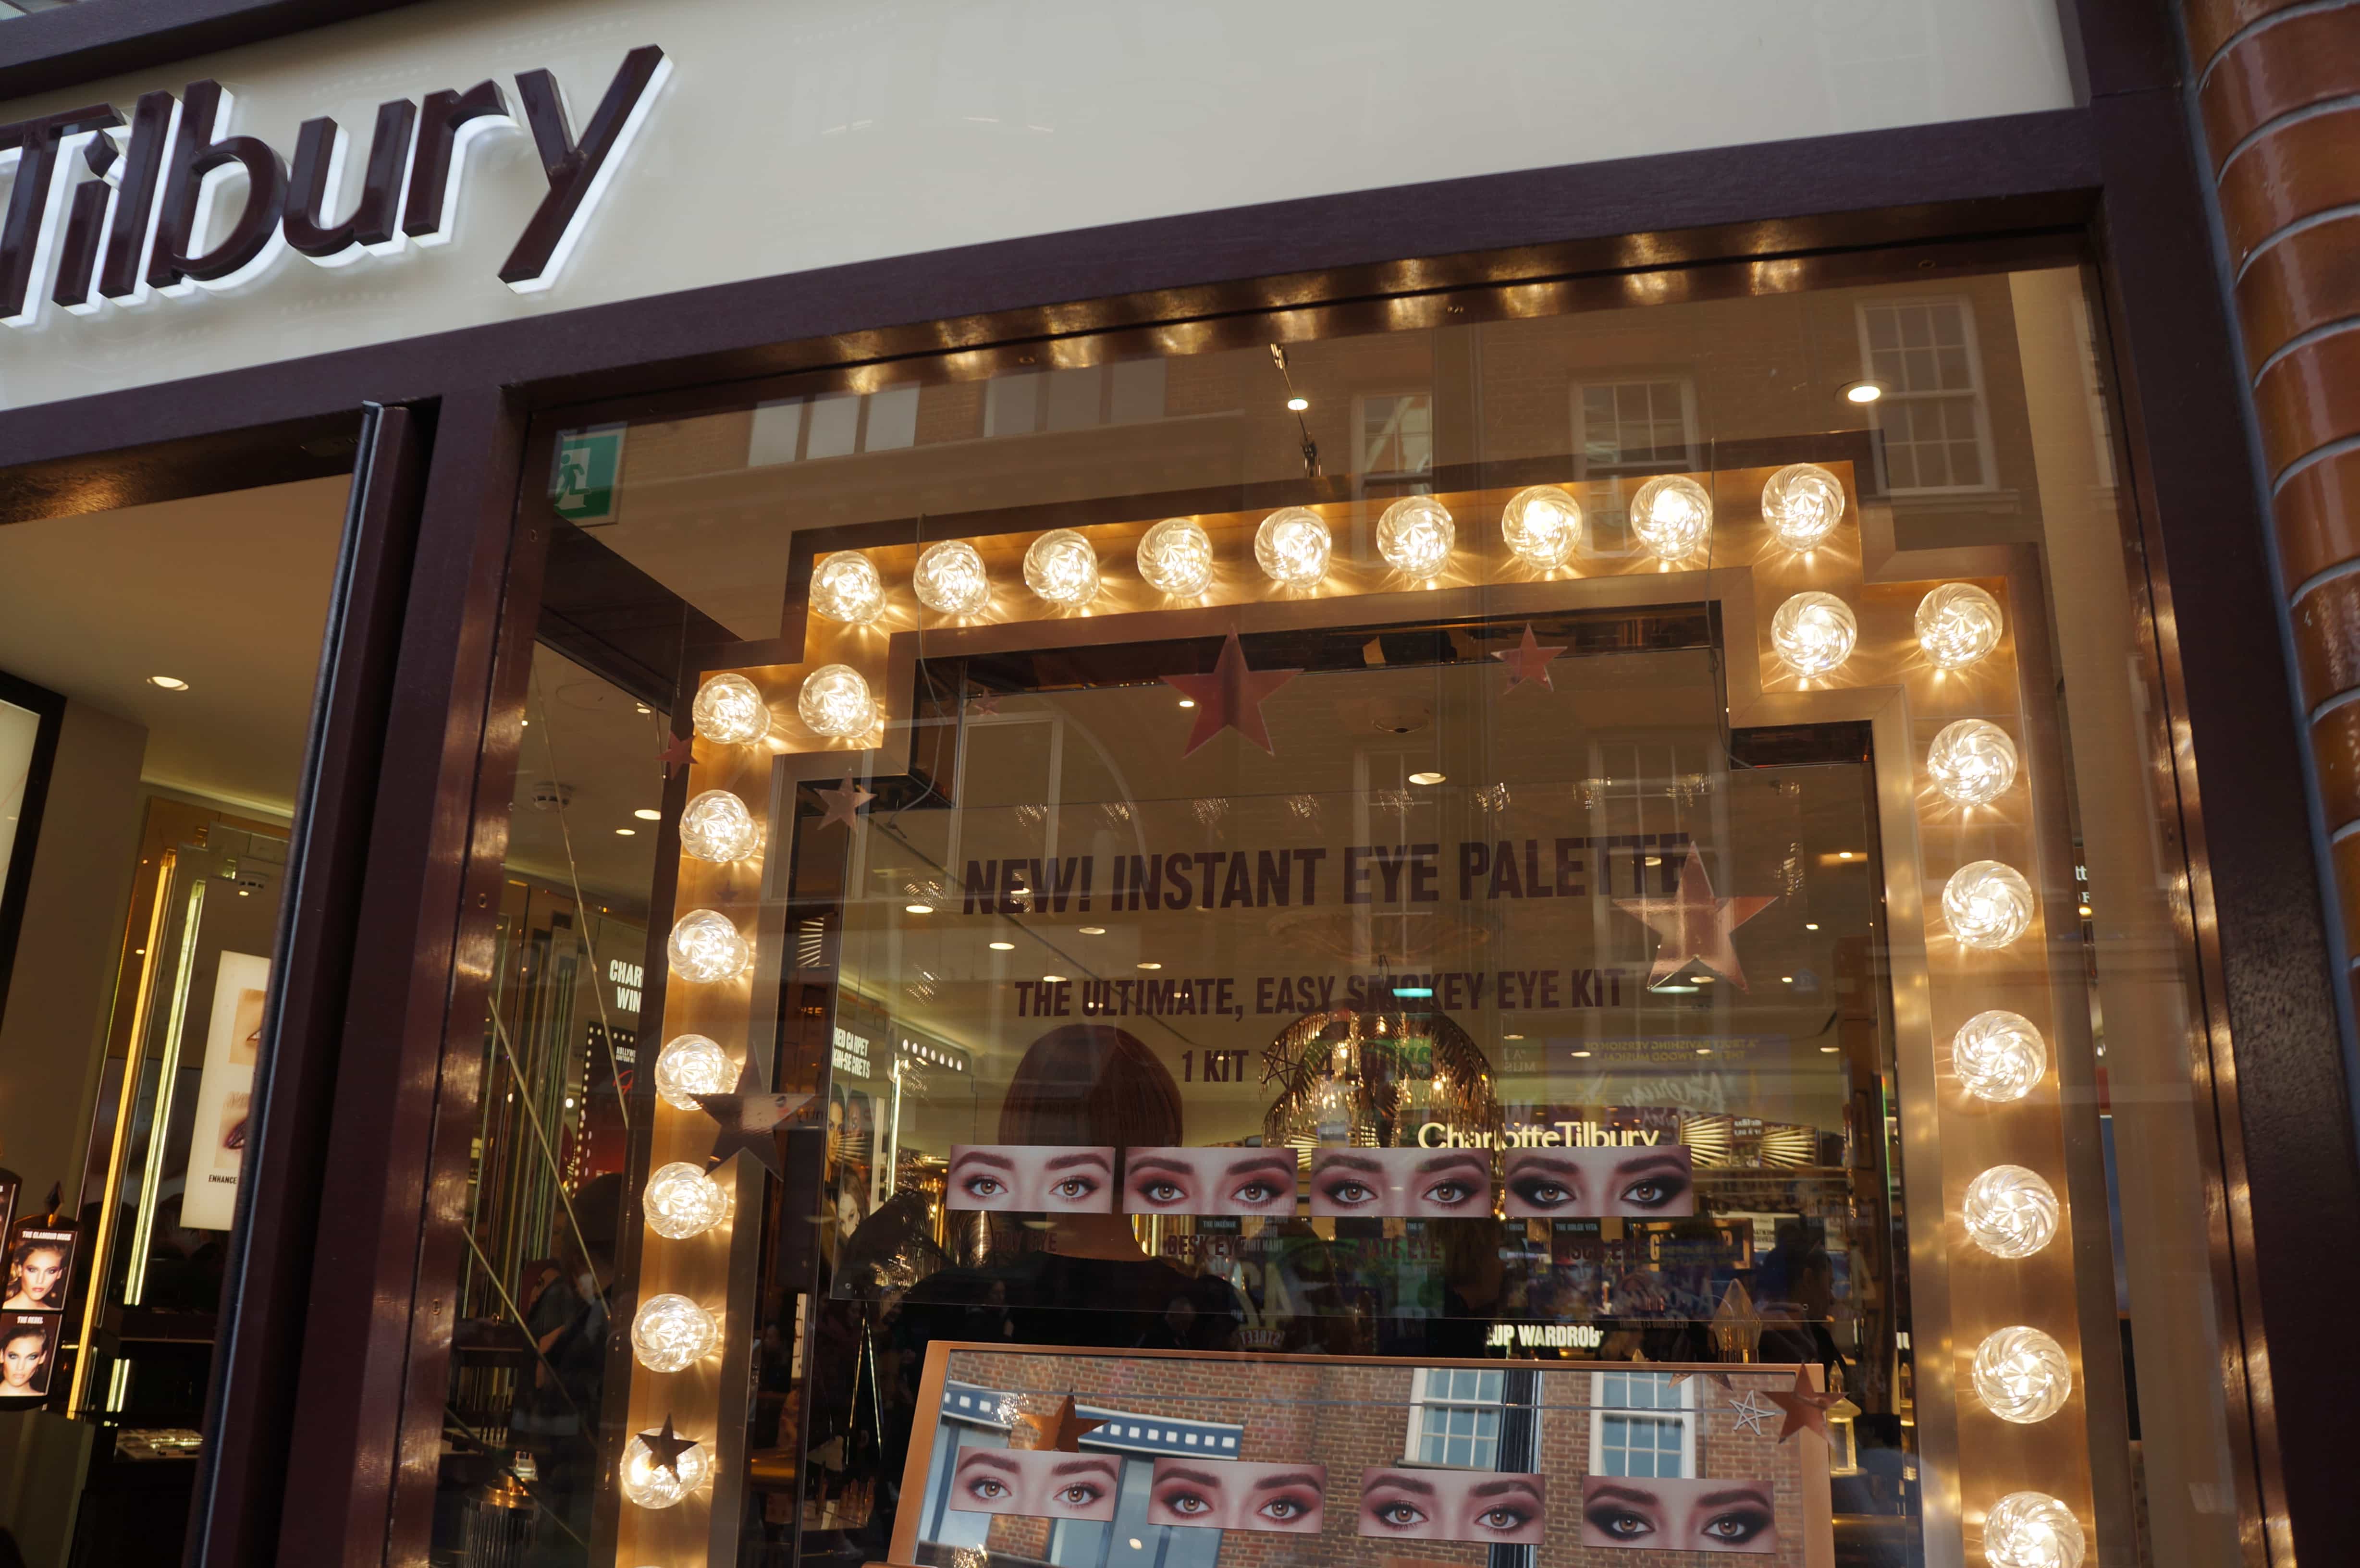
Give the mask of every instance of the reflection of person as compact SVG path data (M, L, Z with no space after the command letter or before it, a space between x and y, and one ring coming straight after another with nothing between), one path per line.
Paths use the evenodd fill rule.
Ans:
M1154 1464L1146 1519L1148 1523L1230 1530L1316 1534L1323 1528L1326 1466L1160 1457Z
M949 1507L956 1510L1064 1519L1107 1520L1113 1517L1120 1487L1120 1463L1114 1456L1059 1452L972 1448L962 1451L955 1469Z
M1231 1149L1134 1148L1124 1151L1123 1212L1130 1214L1232 1214L1292 1215L1295 1209L1297 1160L1289 1149Z
M1771 1553L1779 1546L1770 1486L1759 1481L1591 1476L1583 1479L1582 1545L1684 1551Z
M47 1325L37 1323L19 1323L9 1327L5 1335L0 1335L0 1397L21 1398L38 1397L47 1391L46 1367L50 1351Z
M1359 1215L1426 1217L1490 1216L1491 1195L1490 1152L1480 1149L1321 1149L1314 1153L1310 1181L1310 1214L1317 1218Z
M1544 1477L1539 1474L1501 1473L1474 1470L1371 1468L1362 1474L1357 1533L1365 1537L1535 1544L1544 1540Z
M992 1211L1106 1214L1113 1211L1114 1148L1005 1145L954 1145L945 1181L945 1202L948 1208Z
M1504 1213L1509 1218L1569 1215L1643 1218L1683 1216L1694 1214L1694 1188L1689 1150L1683 1146L1566 1149L1551 1148L1512 1150L1506 1159Z
M28 1238L21 1240L10 1250L5 1300L0 1300L0 1307L8 1310L52 1311L62 1310L69 1245L59 1241Z

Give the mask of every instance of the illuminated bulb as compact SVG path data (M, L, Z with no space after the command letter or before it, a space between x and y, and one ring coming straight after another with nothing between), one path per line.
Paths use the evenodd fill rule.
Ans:
M669 1239L683 1239L702 1234L727 1218L730 1205L728 1193L696 1164L675 1162L660 1167L650 1177L643 1192L643 1207L649 1226Z
M2003 625L2002 612L1996 600L1984 590L1967 583L1950 583L1934 589L1922 600L1915 617L1915 628L1920 647L1934 665L1946 670L1965 668L1992 652L2000 640Z
M683 811L680 827L680 840L683 852L699 860L724 865L751 855L759 846L759 829L749 811L735 793L718 789L704 791L691 800Z
M640 1306L631 1324L631 1341L638 1362L653 1372L678 1372L708 1356L719 1344L719 1327L712 1314L696 1302L682 1295L667 1293L651 1297Z
M1841 520L1847 503L1840 482L1830 471L1811 463L1796 463L1778 470L1765 485L1761 500L1764 517L1777 542L1795 551L1810 550L1825 540Z
M1142 580L1159 592L1177 597L1196 597L1205 593L1211 583L1214 567L1212 543L1205 528L1188 517L1171 517L1155 524L1142 539L1135 559Z
M1690 557L1705 545L1710 528L1712 510L1710 496L1699 484L1682 475L1665 475L1646 482L1634 495L1627 511L1631 528L1650 552L1663 561L1677 561Z
M877 724L877 709L866 680L848 665L832 664L818 669L806 678L798 695L797 713L803 724L816 735L831 738L851 738L867 735Z
M814 570L810 591L811 607L826 617L854 626L867 626L876 621L884 612L886 603L882 582L872 561L858 552L845 551L827 556Z
M1991 1103L2007 1103L2025 1098L2045 1075L2047 1056L2044 1039L2031 1021L2014 1012L1994 1008L1975 1015L1958 1029L1952 1042L1952 1068L1967 1090L1976 1097Z
M716 1041L702 1035L691 1033L680 1036L664 1044L656 1064L654 1081L658 1094L666 1104L682 1110L699 1110L695 1095L728 1094L738 1074L738 1068Z
M2038 1253L2055 1237L2060 1219L2060 1204L2052 1187L2036 1172L2021 1166L1999 1165L1984 1171L1969 1183L1963 1200L1964 1226L1971 1240L1984 1251L2001 1258L2020 1258Z
M972 615L986 608L991 596L990 583L981 556L972 546L961 541L944 541L929 547L920 555L912 578L913 592L924 606L945 615Z
M1987 1514L1984 1528L1984 1559L1991 1568L2080 1568L2087 1551L2086 1535L2070 1508L2060 1499L2039 1492L2022 1491L2004 1495Z
M1319 516L1305 507L1288 507L1270 514L1258 528L1254 548L1257 563L1270 578L1284 584L1306 585L1317 583L1328 571L1332 542L1328 527Z
M2027 931L2034 912L2034 893L2023 875L1997 860L1973 861L1954 873L1946 884L1940 900L1950 931L1962 946L1984 951L2006 947Z
M1787 668L1799 676L1809 677L1827 673L1840 667L1852 652L1857 637L1857 619L1849 605L1833 594L1808 591L1786 599L1774 615L1770 633L1772 644Z
M2054 1338L2035 1328L2018 1325L1996 1330L1979 1345L1972 1361L1972 1380L1977 1395L1993 1413L2015 1424L2031 1424L2049 1419L2063 1407L2072 1389L2070 1364L2062 1346Z
M696 735L717 744L746 745L760 741L770 730L770 710L759 689L748 678L734 674L720 674L705 681L693 702L692 720Z
M680 918L669 936L667 947L672 969L688 980L707 983L728 979L744 971L752 962L751 949L730 919L713 909L694 909Z
M1504 542L1518 560L1545 571L1562 565L1579 543L1583 512L1577 499L1561 486L1544 485L1528 487L1515 494L1502 512L1502 529Z
M1376 541L1381 556L1394 569L1413 578L1425 579L1439 574L1448 561L1455 539L1455 524L1448 508L1429 495L1407 496L1387 507L1377 524Z
M1027 550L1023 562L1023 575L1029 589L1046 603L1062 607L1075 607L1087 604L1098 592L1099 579L1095 550L1085 536L1074 529L1061 528L1040 536Z
M2000 727L1977 718L1950 723L1937 735L1928 753L1927 770L1942 796L1956 803L1970 806L1988 803L2011 787L2017 773L2018 756L2012 739Z
M708 1478L712 1466L711 1455L702 1443L680 1453L675 1465L677 1475L657 1465L654 1455L639 1435L632 1436L621 1462L620 1486L626 1497L636 1505L651 1509L668 1508L680 1503Z

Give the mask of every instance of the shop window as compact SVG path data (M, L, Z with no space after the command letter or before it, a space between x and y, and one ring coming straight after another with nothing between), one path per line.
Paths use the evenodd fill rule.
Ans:
M1871 407L1883 440L1881 459L1888 490L1900 495L1984 491L1994 487L1991 431L1972 306L1966 299L1935 299L1859 304L1857 317L1862 355L1870 378L1883 385L1883 396Z
M1404 1458L1419 1464L1488 1470L1498 1465L1502 1418L1502 1373L1459 1368L1419 1368L1414 1377L1409 1438Z
M1605 382L1577 383L1572 389L1572 449L1590 523L1583 537L1583 554L1602 559L1627 557L1634 548L1627 531L1626 508L1630 496L1645 480L1657 474L1691 471L1699 465L1697 393L1692 379L1683 376L1659 376Z
M1431 394L1424 392L1364 395L1355 399L1354 493L1364 497L1389 497L1430 492L1434 455L1434 410Z
M1590 1375L1591 1391L1590 1433L1591 1474L1646 1477L1682 1477L1696 1475L1696 1378L1677 1382L1666 1374L1594 1372Z
M785 399L759 405L753 412L747 455L747 466L759 467L907 448L915 441L920 389L912 386L887 388L872 394L842 393Z
M1133 360L1107 365L995 376L987 385L982 435L995 437L1080 430L1140 422L1164 417L1164 363L1161 360Z

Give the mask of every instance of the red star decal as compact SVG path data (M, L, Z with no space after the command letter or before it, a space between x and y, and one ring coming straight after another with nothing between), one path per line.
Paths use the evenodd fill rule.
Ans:
M1647 983L1652 988L1695 963L1745 990L1748 986L1733 948L1731 933L1776 899L1773 897L1716 898L1699 853L1691 845L1679 875L1677 894L1669 898L1614 899L1616 907L1644 921L1662 937Z
M677 767L694 765L694 738L692 735L669 737L658 755L658 760L664 765L667 775Z
M1824 1440L1830 1437L1826 1416L1828 1410L1841 1399L1841 1395L1818 1391L1812 1386L1804 1368L1797 1367L1794 1388L1788 1391L1765 1391L1764 1397L1785 1411L1785 1419L1778 1438L1782 1443L1799 1431L1808 1429L1815 1432Z
M1512 649L1494 650L1491 656L1503 661L1509 672L1509 687L1511 691L1528 681L1537 681L1542 688L1554 691L1553 681L1546 667L1551 660L1567 651L1565 647L1543 647L1538 644L1532 626L1528 624L1517 647Z
M873 793L847 778L835 789L814 789L814 793L825 804L825 813L818 826L840 822L849 830L857 825L858 810L875 798Z
M1078 1419L1076 1414L1076 1401L1069 1394L1054 1411L1047 1414L1020 1414L1016 1419L1032 1429L1036 1435L1034 1449L1076 1453L1079 1437L1106 1423L1104 1420Z
M1233 728L1266 752L1275 754L1261 709L1262 702L1301 673L1300 670L1253 671L1248 668L1238 633L1229 632L1212 673L1202 675L1165 675L1163 681L1196 703L1194 726L1182 756L1192 755L1225 728Z

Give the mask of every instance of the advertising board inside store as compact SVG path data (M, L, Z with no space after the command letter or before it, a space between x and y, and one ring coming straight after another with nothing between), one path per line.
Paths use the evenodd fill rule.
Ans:
M598 1435L535 1450L526 1482L493 1443L445 1464L454 1497L524 1485L604 1563L673 1563L711 1549L931 1564L975 1549L1075 1565L1215 1554L1163 1497L1168 1431L1217 1444L1204 1518L1253 1532L1252 1487L1324 1475L1282 1520L1328 1562L1359 1562L1451 1465L1532 1488L1509 1548L1601 1563L1654 1533L1809 1563L1893 1561L2103 1538L2128 1364L2109 1285L2103 1060L2133 1019L2158 1043L2182 1028L2178 993L2150 984L2092 1014L2086 909L2114 891L2154 942L2176 940L2126 840L2087 832L2094 800L2126 822L2151 813L2132 746L2092 751L2081 734L2136 735L2116 625L2057 603L2057 572L2124 578L2109 446L2077 275L2052 268L1779 293L1582 299L1545 284L1316 310L802 378L659 419L640 406L573 410L537 430L526 525L547 533L539 651L601 686L625 750L564 762L568 702L533 699L560 814L572 838L652 830L654 864L585 890L646 915L634 980L635 1057L596 1143L615 1236L567 1214L631 1348L571 1395ZM1255 1405L1370 1400L1379 1454L1334 1449ZM1400 1373L1326 1395L1312 1370L1368 1360ZM532 1253L487 1211L486 1257ZM1457 1542L1483 1511L1435 1490ZM2147 1464L2202 1470L2206 1455L2150 1443Z

